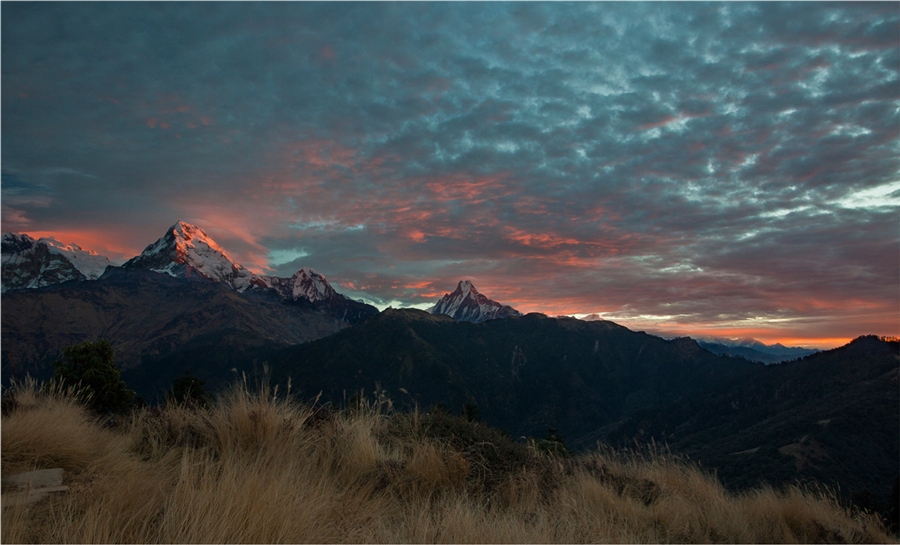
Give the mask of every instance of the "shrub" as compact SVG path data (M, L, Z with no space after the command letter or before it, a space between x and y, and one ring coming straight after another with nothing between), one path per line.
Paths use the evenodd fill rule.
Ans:
M189 370L185 370L183 374L174 379L170 390L166 397L167 403L172 403L186 405L195 405L201 407L208 407L210 398L204 387L204 382L191 374Z
M461 412L461 416L470 422L481 422L480 411L478 407L475 403L465 403L462 408Z
M120 378L120 371L114 362L114 353L109 341L102 339L95 342L87 342L64 348L62 359L54 362L54 372L50 382L51 388L74 388L77 399L91 409L99 413L123 413L127 411L135 394Z

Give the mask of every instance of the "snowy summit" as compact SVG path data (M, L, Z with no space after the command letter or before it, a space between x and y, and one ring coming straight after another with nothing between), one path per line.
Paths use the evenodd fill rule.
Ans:
M265 276L257 276L252 280L253 286L274 289L284 299L292 300L305 299L311 302L326 301L333 299L339 295L326 280L325 276L310 268L302 268L289 278Z
M289 278L278 277L255 274L236 262L200 227L180 221L167 230L166 234L148 247L138 256L125 263L123 267L129 269L144 269L180 277L203 279L223 283L240 292L250 289L272 289L283 299L291 301L306 300L313 303L337 300L341 301L345 298L336 292L323 276L310 268L302 268Z
M2 236L2 291L23 288L36 288L67 281L96 280L110 264L109 259L92 251L87 251L75 244L64 244L52 238L42 238L36 241L26 234L7 233Z
M127 269L146 269L179 277L202 278L225 283L241 292L248 287L253 274L248 270L233 261L218 244L213 241L200 227L180 221L169 228L164 236L146 248L141 254L125 263L123 267Z
M443 296L433 307L428 310L431 314L444 314L450 316L459 321L482 322L487 320L512 316L521 316L520 312L513 308L489 299L478 291L470 280L461 280L454 291Z

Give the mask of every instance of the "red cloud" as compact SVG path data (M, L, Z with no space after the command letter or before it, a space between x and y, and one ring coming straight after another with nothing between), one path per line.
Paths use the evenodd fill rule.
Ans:
M63 229L48 231L25 231L28 235L36 239L47 237L53 238L62 243L79 245L84 250L106 256L113 262L122 262L139 254L148 242L136 245L132 242L135 238L135 233L129 233L119 229L110 230L98 229Z
M207 126L213 124L213 119L207 114L198 113L196 108L182 100L178 95L169 94L150 103L142 103L142 108L148 113L152 114L146 120L147 127L167 129L173 126L180 126L195 129L201 126ZM114 100L102 98L100 100Z
M424 185L432 194L433 199L441 202L463 200L470 204L476 204L484 202L489 198L498 198L510 195L514 190L508 180L508 176L504 174L491 176L472 177L459 174L453 174L425 181Z
M564 237L548 233L532 233L519 229L507 226L506 230L508 239L517 242L526 246L532 246L540 248L555 248L561 246L572 246L582 244L578 239Z

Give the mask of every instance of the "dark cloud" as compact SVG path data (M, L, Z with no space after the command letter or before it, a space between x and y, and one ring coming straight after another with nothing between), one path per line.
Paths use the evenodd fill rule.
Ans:
M286 276L303 265L322 271L350 295L383 304L427 304L467 276L492 297L531 310L572 314L599 312L630 325L672 331L751 331L768 338L847 337L836 328L842 317L874 333L896 334L897 238L900 61L899 14L889 3L514 3L510 4L424 3L3 3L2 8L3 230L81 234L124 258L141 249L177 219L196 220L248 266Z

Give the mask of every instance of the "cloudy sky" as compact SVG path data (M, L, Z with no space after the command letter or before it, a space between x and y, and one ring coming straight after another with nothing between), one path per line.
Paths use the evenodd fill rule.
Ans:
M863 333L897 335L900 329L900 16L895 2L875 3L33 3L3 2L2 20L2 229L78 243L120 262L136 255L179 219L199 224L244 267L287 277L303 265L317 269L343 293L381 306L427 306L466 277L488 296L527 312L579 315L595 313L633 328L670 334L741 336L811 346L834 346Z

